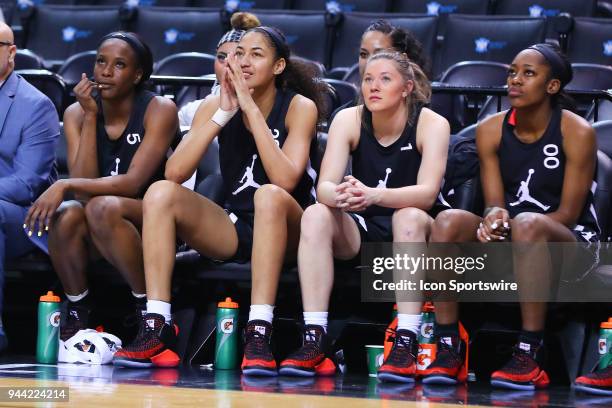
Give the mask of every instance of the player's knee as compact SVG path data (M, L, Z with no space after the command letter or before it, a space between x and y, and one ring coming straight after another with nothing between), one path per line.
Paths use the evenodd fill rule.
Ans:
M392 221L394 234L394 240L399 241L410 241L414 239L422 238L426 232L429 222L429 217L427 213L420 209L414 208L403 208L395 211L392 217Z
M122 209L119 197L111 196L99 196L91 199L85 207L85 214L89 228L94 233L99 233L105 231L113 226L116 222L122 218Z
M543 215L535 213L525 212L517 215L512 221L512 242L535 242L542 241L545 236L544 226L542 220Z
M257 189L254 196L254 205L255 211L258 215L271 216L275 217L285 211L288 200L289 194L282 188L272 184L266 184Z
M51 236L57 237L63 241L69 239L80 236L82 232L86 231L87 222L85 212L83 207L79 205L73 205L65 208L56 214L53 220L52 227L49 232Z
M431 227L430 242L454 242L458 238L461 226L462 212L454 209L449 209L438 214ZM477 234L475 230L473 234Z
M152 184L147 190L143 199L143 211L145 214L152 211L159 210L166 212L171 211L174 203L176 202L176 195L180 187L180 185L171 181L165 180L161 180Z
M332 210L328 206L318 203L313 205L312 205L305 210L301 220L301 239L310 240L316 240L324 238L330 238L333 232L332 226L333 220Z

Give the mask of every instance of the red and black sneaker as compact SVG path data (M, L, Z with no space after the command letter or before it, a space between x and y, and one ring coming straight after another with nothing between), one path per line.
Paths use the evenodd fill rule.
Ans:
M81 330L87 329L90 312L88 308L77 306L70 301L66 306L66 314L60 318L60 340L64 342L68 340Z
M538 344L532 344L524 341L520 341L514 348L514 351L510 361L499 370L494 372L491 376L491 385L495 387L517 390L532 390L546 388L550 383L548 375L541 367L540 363L544 350L542 341Z
M162 315L151 313L147 313L142 319L140 329L137 336L131 344L117 351L113 358L113 364L121 366L140 368L146 368L154 366L159 367L177 367L180 361L180 357L173 350L177 342L178 330L178 326L165 323L165 319Z
M423 377L422 382L425 384L454 385L466 382L467 376L465 367L466 361L466 343L457 336L446 336L444 337L438 337L437 342L435 359L423 372Z
M272 330L272 324L263 320L252 320L247 323L244 336L244 355L241 368L244 375L263 376L277 376L277 364L270 349L270 341Z
M318 325L308 325L304 326L303 343L302 347L293 353L286 359L281 362L279 373L282 375L308 377L319 375L323 376L328 375L334 375L336 371L336 365L330 358L326 357L325 350L327 346L327 337L322 326Z
M394 382L411 383L415 381L416 367L416 358L418 350L416 334L408 330L396 330L393 347L387 358L379 369L377 376L378 380L385 382Z
M612 395L612 366L609 366L602 370L595 371L586 375L576 378L574 388L577 390L587 393L598 395Z

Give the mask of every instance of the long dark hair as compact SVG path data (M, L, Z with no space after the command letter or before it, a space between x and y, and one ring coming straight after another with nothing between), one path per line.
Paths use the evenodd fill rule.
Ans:
M421 42L416 38L412 32L394 26L384 19L379 19L366 28L364 34L368 32L375 31L385 34L390 38L393 50L401 53L405 53L411 61L418 65L428 78L431 78L431 64L429 59L423 49Z
M322 122L326 116L326 110L323 96L327 92L327 88L323 82L319 80L319 73L315 65L291 58L291 52L284 35L281 31L274 27L259 26L248 31L262 33L270 45L275 51L276 59L284 58L286 62L286 66L282 73L276 76L275 81L275 86L280 89L290 89L303 96L310 99L315 103L318 113L318 122Z

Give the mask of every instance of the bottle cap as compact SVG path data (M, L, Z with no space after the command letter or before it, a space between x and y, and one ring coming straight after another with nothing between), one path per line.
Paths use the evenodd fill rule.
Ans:
M40 301L43 302L60 302L60 297L56 295L51 291L48 291L47 294L40 297Z
M231 297L226 297L225 301L224 301L218 303L218 308L227 308L236 309L239 307L238 303L232 301Z
M434 312L434 306L432 302L426 302L423 306L422 311L427 313L428 312Z
M602 322L600 326L600 328L605 329L612 329L612 318L609 318L607 322Z
M396 302L393 307L393 311L397 311L398 310Z

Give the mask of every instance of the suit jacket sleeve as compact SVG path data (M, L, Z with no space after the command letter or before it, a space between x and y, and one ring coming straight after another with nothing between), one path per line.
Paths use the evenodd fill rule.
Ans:
M7 176L0 177L0 199L16 204L28 206L33 202L42 191L48 186L55 159L55 147L59 134L59 121L57 113L51 101L46 98L40 98L31 108L30 114L26 116L28 122L23 128L20 145L17 149L13 162L13 173ZM10 122L5 125L10 126Z

